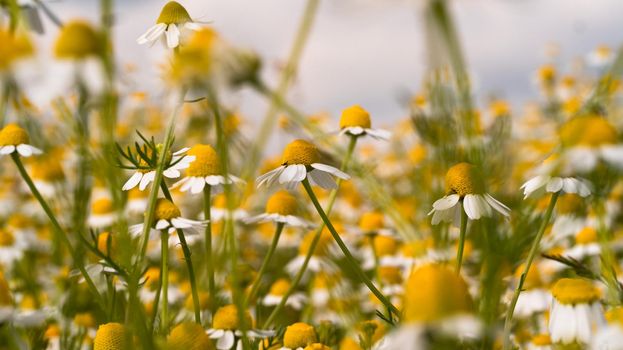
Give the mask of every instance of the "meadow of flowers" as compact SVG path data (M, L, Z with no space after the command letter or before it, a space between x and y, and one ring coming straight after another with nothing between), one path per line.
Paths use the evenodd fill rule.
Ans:
M534 99L519 113L511 109L509 100L475 98L452 17L445 0L423 0L430 54L436 57L418 91L404 101L404 119L390 125L380 116L370 115L363 105L344 106L341 115L307 114L286 98L320 0L308 0L289 56L276 87L262 79L262 57L229 41L174 0L164 4L158 17L136 36L136 45L163 45L169 49L160 66L165 94L156 98L131 89L114 57L112 36L114 1L100 0L101 22L59 17L40 1L3 0L0 8L0 349L220 349L384 350L388 349L623 349L623 233L622 229L623 165L623 91L619 85L623 67L623 52L600 46L568 70L546 61L534 74ZM31 36L42 25L39 16L56 25L53 58L65 65L67 89L49 105L36 105L29 100L28 77L38 50ZM242 116L228 100L243 87L268 100L269 109L252 116ZM281 151L267 146L277 133L291 140Z

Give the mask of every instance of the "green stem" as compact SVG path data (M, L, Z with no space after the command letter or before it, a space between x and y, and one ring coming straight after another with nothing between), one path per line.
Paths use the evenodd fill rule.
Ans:
M512 319L514 311L516 305L524 283L532 263L539 250L539 244L552 216L555 205L559 196L560 192L557 192L552 194L550 202L538 232L534 239L531 249L525 263L525 265L516 288L510 305L506 315L504 327L504 345L503 349L507 350L511 348L510 336Z
M207 185L203 190L204 200L204 217L207 222L207 225L205 231L205 239L206 259L207 263L208 285L208 289L210 298L214 298L216 294L215 282L214 273L214 267L212 241L211 209L211 186Z
M397 314L399 313L398 309L379 291L361 268L337 232L319 203L307 178L302 181L303 185L315 208L318 213L327 227L346 258L347 262L356 273L360 279L377 298L389 309Z
M23 178L33 195L37 200L48 217L54 229L58 234L62 241L67 247L71 255L74 262L85 280L91 291L96 297L102 308L104 311L106 309L102 297L91 278L88 274L81 259L79 259L73 246L70 241L66 232L62 229L53 212L34 184L24 167L19 156L16 152L12 152L11 156L22 178Z
M168 316L168 260L168 235L169 235L167 230L163 230L161 233L161 275L160 277L162 282L161 291L162 298L161 321L161 328L160 330L162 334L167 334Z
M191 287L191 291L193 302L195 321L197 324L201 324L201 315L200 306L197 287L196 278L192 261L191 255L192 255L186 240L185 235L182 229L176 229L177 233L183 253L189 275L189 279ZM163 181L161 184L161 189L166 199L167 199L173 203L173 199L165 183Z
M266 255L262 263L259 271L254 281L250 292L247 297L245 304L253 300L259 289L261 285L261 280L272 257L276 249L280 237L285 225L284 223L277 223L276 230L272 242Z
M324 222L317 230L306 255L303 264L295 276L289 288L282 298L280 302L271 313L263 325L263 329L268 329L272 324L275 318L285 306L289 298L296 289L302 278L313 255L320 238L324 226ZM346 171L357 142L357 136L351 136L347 151L339 170ZM333 208L342 179L337 178L337 187L331 191L328 202L326 212L328 216Z
M463 203L462 200L460 204L461 208L460 231L459 239L459 243L458 247L456 261L457 259L457 274L460 274L462 263L464 248L465 238L467 230L468 217L463 207Z

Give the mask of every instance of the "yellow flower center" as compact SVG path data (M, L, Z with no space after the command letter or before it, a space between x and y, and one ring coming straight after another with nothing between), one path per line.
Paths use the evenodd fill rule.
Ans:
M282 278L273 283L273 285L271 286L269 294L277 296L282 296L286 294L286 293L289 289L291 285L290 282L289 283L287 279Z
M163 7L159 16L156 23L173 24L179 24L188 22L192 21L191 17L187 11L182 5L175 1L170 1Z
M0 70L5 70L9 68L14 61L32 55L34 51L33 45L29 40L27 36L19 34L12 33L7 30L0 30Z
M304 347L317 341L316 333L313 326L304 323L298 322L300 323L295 323L287 327L284 334L283 343L284 347L295 349L300 347Z
M297 212L298 206L297 199L286 190L280 190L272 195L268 200L266 206L266 213L271 214L288 215L292 215Z
M239 325L239 320L237 307L232 304L219 308L215 314L213 321L213 328L217 329L232 330L238 329ZM251 325L252 321L251 316L246 310L245 315L247 325Z
M14 235L10 232L6 230L0 229L0 246L6 247L11 246L14 244L15 240Z
M533 345L540 346L545 346L552 345L551 339L549 335L547 334L541 334L534 336L531 341Z
M418 144L411 148L408 153L409 160L411 161L413 165L417 165L421 163L424 159L426 159L427 154L427 150L425 146L422 144Z
M108 198L100 198L102 199L95 200L92 205L92 213L96 215L108 214L113 212L113 205L112 201Z
M350 107L343 110L340 121L340 127L341 129L349 127L361 127L367 129L371 127L371 121L369 113L359 105L355 105Z
M601 45L597 47L595 51L598 57L606 58L610 56L612 52L612 49L609 47L605 45Z
M287 145L283 153L283 159L282 163L286 165L296 165L294 164L310 165L319 161L320 157L319 153L316 147L311 143L307 141L298 139L294 141Z
M464 312L469 312L472 308L472 301L468 291L467 285L463 279L452 270L442 265L436 264L429 264L421 267L414 271L409 278L406 284L404 299L404 317L406 322L428 322L435 321Z
M380 229L384 228L384 214L379 212L368 212L363 214L360 220L359 225L360 229L365 232L376 231Z
M0 146L12 145L29 144L29 137L27 132L22 128L16 124L7 124L0 132Z
M618 137L616 128L608 121L604 118L599 116L586 116L574 118L568 121L560 128L559 133L562 145L566 147L580 146L593 147L598 147L603 145L616 143Z
M496 100L491 103L489 108L492 115L495 117L505 116L510 115L510 107L508 103L506 101L502 100Z
M384 283L392 285L395 284L401 284L403 280L402 276L402 272L400 268L395 266L382 266L378 268L379 279Z
M221 171L218 155L214 149L209 145L198 144L192 147L187 153L190 156L196 156L195 160L191 162L186 171L187 175L190 176L203 177L211 175L219 175Z
M59 337L61 335L61 331L60 327L56 324L50 324L44 333L44 339L48 340Z
M556 75L556 71L555 66L547 64L549 65L544 65L539 69L538 74L539 79L541 82L550 83L555 79Z
M47 158L39 157L37 160L31 163L31 175L33 179L36 179L49 182L62 180L64 177L64 172L61 163L58 159L51 158Z
M74 323L79 326L81 327L88 328L93 328L95 327L97 323L95 319L92 314L88 312L83 312L85 313L77 313L74 317Z
M148 268L144 275L145 282L145 286L149 288L157 286L159 282L160 274L160 269L157 267L153 266Z
M156 221L161 220L170 220L181 216L181 213L179 209L175 204L168 200L164 198L159 198L156 203L156 206L154 214L154 218Z
M74 21L64 25L55 43L54 52L57 58L66 59L84 59L90 56L98 55L101 51L100 44L101 40L99 35L96 31L89 23L81 21Z
M551 290L552 294L556 300L562 304L570 304L591 303L598 300L600 297L600 292L590 281L578 278L563 278L558 280Z
M531 266L527 274L525 279L523 288L527 290L537 288L543 286L543 282L541 278L541 275L538 269L535 265L531 265ZM521 276L525 268L525 265L521 264L515 271L515 276L518 280Z
M103 232L98 235L98 249L99 251L109 255L113 252L116 246L116 240L113 238L116 237L109 232ZM110 250L109 252L108 242L110 238Z
M108 323L99 326L95 337L93 350L129 350L131 345L129 333L123 325L119 323Z
M173 328L167 338L167 349L178 350L207 350L214 349L214 346L202 326L193 322L186 321Z
M463 162L453 166L447 171L445 179L446 185L446 192L449 194L457 194L462 197L468 194L482 194L484 191L484 186L482 177L479 170L474 165Z
M383 256L394 255L398 248L398 243L394 238L387 236L379 235L375 237L373 242L376 254L379 256Z
M597 232L594 228L590 227L585 227L577 233L575 237L576 244L586 244L593 243L597 241Z

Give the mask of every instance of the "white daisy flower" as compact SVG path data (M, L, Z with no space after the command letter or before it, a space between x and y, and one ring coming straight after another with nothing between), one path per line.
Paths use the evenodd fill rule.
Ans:
M606 66L610 64L614 61L614 54L613 50L609 47L605 45L600 45L588 54L586 58L589 65L594 67L601 68Z
M510 209L505 205L483 191L482 177L476 167L468 163L460 163L450 168L446 175L446 189L449 194L439 199L433 203L433 208L428 215L433 215L432 220L432 224L436 225L442 221L452 222L457 227L460 222L461 210L462 208L471 220L477 220L483 217L490 217L494 210L506 217L510 217Z
M578 232L575 237L575 245L569 249L566 250L563 255L577 260L581 260L587 257L595 256L599 256L601 253L601 246L598 241L598 237L597 230L591 226L587 226Z
M170 234L175 233L178 229L191 234L198 234L200 229L205 229L207 222L205 221L199 221L183 218L179 209L174 203L164 198L159 198L156 203L156 207L154 213L154 225L151 231L154 234L158 234L160 230L167 232ZM133 225L129 228L129 233L136 237L142 233L144 225L143 223L139 224Z
M87 221L89 226L93 228L100 229L112 226L115 221L116 217L113 206L112 199L104 197L93 201L91 208L91 213Z
M221 307L217 310L214 316L212 324L213 328L208 329L207 332L210 338L216 340L216 349L221 350L230 350L237 343L235 350L243 350L242 343L239 339L243 334L242 332L238 330L239 326L238 311L236 306L232 304ZM265 338L274 335L274 331L252 330L246 331L246 336L250 338ZM248 326L252 324L252 319L250 314L245 310L245 320Z
M186 176L182 179L174 184L172 188L179 187L181 192L189 191L193 194L202 193L206 185L210 186L210 190L212 194L217 194L223 191L223 185L235 183L245 183L242 179L232 175L225 176L221 175L221 168L217 153L210 145L205 145L199 144L194 146L187 151L188 156L194 157L194 161L190 162L186 170Z
M317 342L318 338L315 330L313 326L302 322L297 322L287 327L284 333L283 338L283 346L278 350L302 350L309 345Z
M571 177L554 177L547 175L537 175L529 180L520 187L524 193L524 198L528 197L544 187L547 192L554 193L560 192L577 194L583 197L588 197L591 193L591 184L586 180L581 178Z
M315 225L295 215L299 208L296 198L287 191L285 190L281 190L272 195L267 202L265 213L245 219L244 222L248 224L256 223L269 222L282 223L291 226L307 228L311 228Z
M258 188L264 185L270 186L277 181L290 189L295 188L297 184L309 177L310 182L326 189L334 189L338 187L331 175L346 180L350 179L349 175L334 167L325 164L319 163L320 155L316 147L309 142L302 140L295 140L286 146L283 155L283 165L257 178Z
M164 176L171 179L177 178L181 176L180 170L188 168L190 163L196 158L194 156L182 155L190 149L188 147L173 153L169 164L172 164L162 172ZM123 191L127 191L134 188L138 185L141 191L145 190L148 185L154 180L156 174L156 170L144 169L138 169L126 182L123 187Z
M29 144L29 137L27 131L16 124L7 124L0 132L0 155L7 155L16 152L23 157L29 157L33 155L37 155L42 153L41 150Z
M201 29L201 25L193 21L186 9L182 5L175 1L170 1L163 7L155 25L150 28L142 35L137 39L137 43L140 44L152 43L158 40L164 35L168 47L172 49L178 47L180 43L180 36L184 34L183 31L191 30L192 31L196 31Z
M550 313L548 329L553 343L560 344L570 344L576 342L580 344L588 345L599 327L605 324L603 312L599 299L600 291L588 280L577 278L562 278L556 282L552 289L553 301Z
M347 134L353 136L361 136L368 135L376 139L387 140L392 136L390 131L379 129L371 129L371 122L369 113L359 105L355 105L343 110L340 121L340 129L339 134L342 135Z

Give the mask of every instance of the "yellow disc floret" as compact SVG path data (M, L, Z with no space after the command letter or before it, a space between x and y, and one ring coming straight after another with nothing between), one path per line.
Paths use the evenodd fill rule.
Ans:
M199 144L192 147L186 154L190 156L195 156L195 160L191 162L186 171L188 176L203 177L211 175L219 175L221 170L218 156L215 150L209 145Z
M384 214L379 212L368 212L363 214L360 220L359 225L360 229L365 232L376 231L385 227L384 218Z
M154 218L156 221L161 220L170 220L181 216L181 212L179 208L175 204L168 200L164 198L159 198L156 203L154 214Z
M173 329L167 338L167 349L174 350L207 350L214 349L214 346L202 326L193 322L184 322L173 328Z
M213 322L213 328L218 329L230 330L234 330L239 328L239 322L238 311L236 306L232 304L221 307L217 310L214 317ZM251 316L249 312L245 310L245 316L247 325L250 326L252 322Z
M14 244L15 240L14 235L10 232L6 230L2 229L0 229L0 246L6 247L11 246Z
M546 347L552 345L551 337L547 334L540 334L535 336L531 339L532 344L536 346L541 346Z
M89 23L82 21L73 21L64 25L55 43L54 52L57 58L66 59L84 59L90 56L94 56L100 54L100 43L101 41L99 35L93 27Z
M11 68L12 64L19 59L32 55L34 51L33 46L28 37L22 34L11 33L9 30L0 30L0 70L5 70Z
M14 145L15 146L22 144L28 144L29 140L28 132L16 124L7 124L0 132L0 146Z
M97 215L108 214L113 212L113 205L112 201L108 198L102 198L95 200L92 205L92 213Z
M320 157L318 150L315 145L307 141L298 139L292 142L287 145L283 153L283 159L282 163L286 165L296 165L294 164L310 165L319 161Z
M275 193L271 196L267 202L266 207L266 213L271 214L288 215L292 215L297 212L298 206L297 199L286 190L282 190Z
M380 257L385 256L392 255L396 253L398 249L398 242L393 238L389 236L379 235L374 238L373 243L376 255Z
M474 165L463 162L453 166L447 171L445 179L446 185L446 192L449 194L457 194L462 197L469 194L482 194L484 190L483 180L479 170Z
M313 326L305 323L299 322L300 323L295 323L287 327L283 339L283 345L288 348L295 349L300 347L304 347L317 341L317 336Z
M616 128L610 122L604 118L599 116L585 116L574 118L565 123L559 130L559 134L562 145L566 147L580 146L591 147L598 147L603 145L616 143L618 137Z
M290 282L286 279L285 278L281 278L274 282L270 289L269 293L270 295L281 296L285 295L288 290L289 290L291 286Z
M589 226L585 227L576 234L575 239L576 244L587 244L596 242L598 237L597 236L597 231L592 227L587 227Z
M414 271L409 278L406 284L404 299L404 319L408 322L432 322L461 313L468 312L472 309L472 302L466 282L454 271L440 264L429 264L421 267Z
M323 344L319 343L313 343L304 348L304 350L331 350L331 348Z
M343 129L349 127L360 127L368 130L371 126L371 121L369 113L359 105L355 105L350 107L343 110L340 121L340 128Z
M551 292L555 299L562 304L568 304L575 305L573 304L591 303L597 301L600 297L600 292L589 280L577 278L563 278L558 280L552 288Z
M130 349L130 338L129 333L123 325L119 323L108 323L99 326L95 337L93 350L123 350Z
M40 157L35 161L31 163L31 175L33 179L50 182L56 181L60 181L64 179L64 173L61 162L55 158L48 158Z
M192 21L191 17L187 11L182 5L175 1L170 1L163 7L159 16L156 23L173 24L177 24L184 23Z

